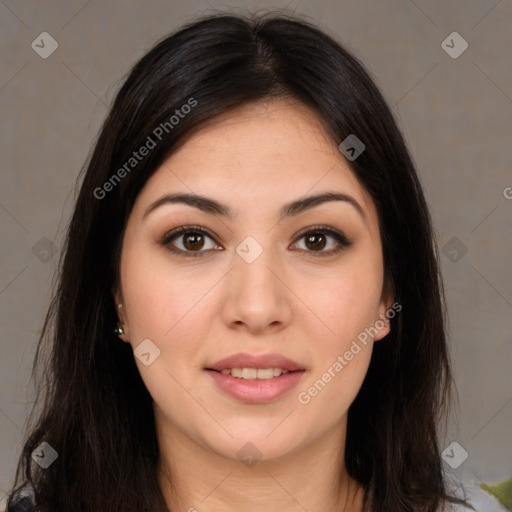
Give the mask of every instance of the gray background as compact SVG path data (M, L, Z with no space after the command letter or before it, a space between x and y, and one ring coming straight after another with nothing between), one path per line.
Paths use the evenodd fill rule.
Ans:
M1 168L0 183L0 328L0 500L11 484L33 392L29 377L37 339L49 300L52 277L73 203L76 178L122 78L154 42L195 15L220 10L287 8L309 18L345 44L367 66L392 108L413 154L436 225L451 319L449 336L460 403L460 418L453 415L443 448L456 440L470 455L456 470L446 465L448 473L474 486L480 481L493 483L512 476L512 380L511 376L512 288L512 181L511 164L512 84L512 2L505 0L453 1L361 0L269 2L163 1L30 1L0 0L0 42L2 51L0 77ZM58 49L45 60L30 45L45 30L58 42ZM440 44L456 30L470 46L457 58L452 58ZM461 50L461 41L447 39L452 52ZM452 459L460 458L461 451L456 447Z

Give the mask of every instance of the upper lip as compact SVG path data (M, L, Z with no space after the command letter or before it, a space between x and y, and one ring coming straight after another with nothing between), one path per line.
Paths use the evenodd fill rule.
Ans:
M254 368L259 369L276 368L285 369L291 371L304 370L304 368L298 363L279 354L253 355L245 353L237 353L222 359L213 364L206 367L206 369L221 371L225 369L240 368Z

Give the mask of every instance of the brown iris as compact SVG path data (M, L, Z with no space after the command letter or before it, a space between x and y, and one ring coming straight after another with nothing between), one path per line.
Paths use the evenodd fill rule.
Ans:
M324 248L326 244L325 237L323 234L319 233L313 233L305 237L305 242L307 247L314 250L318 249L322 249Z
M203 248L204 242L204 235L199 233L193 232L183 235L183 244L185 248L190 250L199 249Z

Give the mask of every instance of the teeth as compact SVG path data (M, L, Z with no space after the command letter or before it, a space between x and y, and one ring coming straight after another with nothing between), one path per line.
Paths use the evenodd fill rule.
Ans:
M257 369L253 368L233 368L231 369L224 369L220 372L225 375L230 375L236 378L242 378L248 380L260 379L265 380L270 379L274 377L279 377L280 375L289 373L289 370L278 368Z

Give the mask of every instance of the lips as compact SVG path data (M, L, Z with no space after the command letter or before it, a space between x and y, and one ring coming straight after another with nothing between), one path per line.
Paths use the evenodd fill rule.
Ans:
M269 354L257 356L245 353L239 353L227 357L214 363L204 368L207 370L214 370L220 372L225 369L242 368L253 368L257 369L278 368L284 369L290 372L305 370L303 366L298 363L279 354Z
M204 368L205 372L209 374L218 389L225 394L241 402L253 404L261 404L271 402L286 394L298 385L306 372L305 368L298 363L279 354L253 355L245 353L238 353L220 360ZM236 372L236 376L231 375ZM254 375L257 371L258 376ZM270 375L273 371L274 375Z

